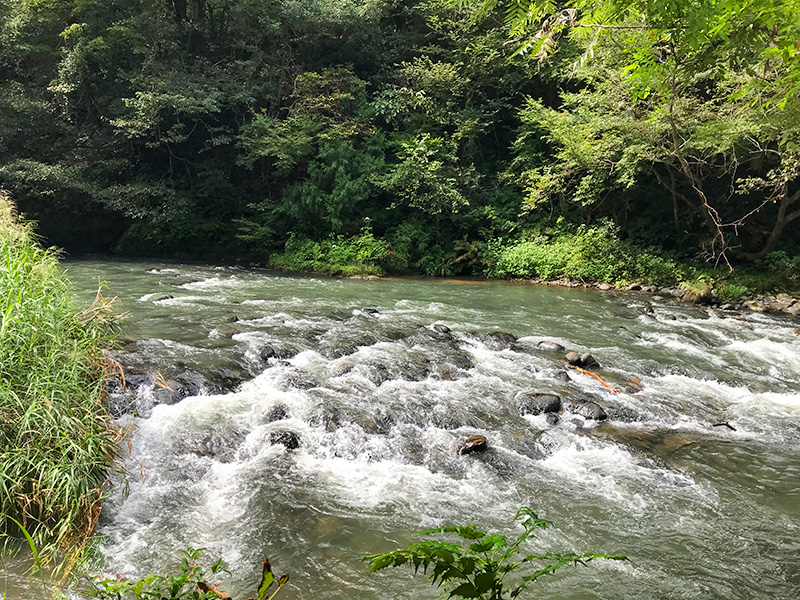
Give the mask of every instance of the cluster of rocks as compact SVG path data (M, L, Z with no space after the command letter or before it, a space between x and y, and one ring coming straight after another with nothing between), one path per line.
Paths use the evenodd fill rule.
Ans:
M683 286L661 286L632 283L621 287L606 283L586 283L567 279L551 280L547 281L538 279L532 279L531 284L576 288L592 288L604 291L634 291L654 294L657 299L670 298L701 305L705 305L727 311L749 310L756 312L782 314L793 316L800 315L800 298L784 293L773 295L766 295L762 294L745 296L734 302L724 302L709 285L698 288Z

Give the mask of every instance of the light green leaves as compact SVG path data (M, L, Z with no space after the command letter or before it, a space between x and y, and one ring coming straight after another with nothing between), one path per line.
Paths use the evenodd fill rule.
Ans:
M625 556L586 553L580 556L574 553L534 555L530 554L519 559L520 547L531 538L536 530L550 526L552 522L539 518L530 508L524 507L517 512L515 520L520 521L524 531L511 541L503 534L489 534L471 525L463 526L440 527L421 531L416 535L453 535L473 542L468 547L435 539L426 539L412 543L405 549L365 556L364 560L369 562L371 573L387 568L394 568L410 563L414 565L416 572L421 568L433 584L450 588L449 598L474 598L486 600L501 600L505 598L515 598L529 585L545 574L553 573L563 566L588 562L600 558L615 560L625 560ZM523 569L525 565L540 562L547 564L526 574ZM508 584L503 581L511 571L522 577L515 578L515 583Z

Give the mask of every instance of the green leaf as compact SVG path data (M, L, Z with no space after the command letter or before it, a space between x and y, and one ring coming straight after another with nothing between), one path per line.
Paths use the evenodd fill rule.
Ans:
M263 600L269 588L275 580L275 578L271 570L271 566L269 560L265 557L262 564L262 577L258 589L257 596L258 600Z
M457 597L460 598L479 598L481 594L475 586L470 583L464 583L457 587L450 593L449 598Z

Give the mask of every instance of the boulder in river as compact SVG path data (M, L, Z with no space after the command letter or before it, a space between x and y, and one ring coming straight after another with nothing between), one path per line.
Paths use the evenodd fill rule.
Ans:
M598 421L602 421L607 419L607 414L601 406L594 402L590 401L581 400L572 402L572 410L577 414L587 419Z
M564 352L565 348L561 345L555 342L545 340L538 342L537 347L539 349L550 352Z
M591 368L595 368L600 366L597 360L589 353L585 353L581 355L576 352L570 352L565 355L565 360L568 364L576 367Z
M481 341L494 350L514 349L517 341L517 337L510 333L499 331L489 333L480 336Z
M482 435L473 435L462 442L459 446L457 452L460 455L464 455L473 453L487 451L488 445L486 437Z
M278 358L278 354L274 348L269 345L264 345L259 351L259 356L262 361L266 362L272 358Z
M561 410L562 403L559 396L551 393L521 392L515 397L515 405L518 411L521 416L530 415L536 415L544 413L555 413Z
M279 444L283 445L288 450L297 450L300 446L300 439L298 434L289 430L282 430L271 433L270 437L270 443L274 445Z
M432 329L437 332L443 334L447 335L451 333L451 329L447 326L443 324L437 323L432 325Z

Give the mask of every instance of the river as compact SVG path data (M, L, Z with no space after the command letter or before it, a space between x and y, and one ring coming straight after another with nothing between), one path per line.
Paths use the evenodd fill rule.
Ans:
M93 259L67 262L68 274L86 303L102 279L131 316L122 349L114 354L128 374L128 389L114 388L114 407L121 426L130 428L130 448L122 455L127 474L104 504L99 533L105 572L138 576L174 563L175 551L186 546L205 547L210 558L221 556L231 565L226 590L238 599L254 594L263 555L292 578L278 599L419 599L439 596L424 577L402 569L371 575L361 556L405 546L417 529L467 523L513 535L515 510L526 505L555 524L538 537L531 550L626 553L628 562L599 561L538 581L528 595L557 599L620 598L800 598L800 338L796 322L759 314L732 315L634 293L600 292L496 282L420 279L360 280L291 276L255 269ZM593 355L601 365L592 369L619 394L589 375L561 368L564 352L540 348L542 340ZM556 393L565 405L556 424L543 415L520 415L519 406L528 392ZM456 450L465 437L485 434L489 450L460 457ZM588 399L603 407L609 418L602 423L579 416L577 406Z

